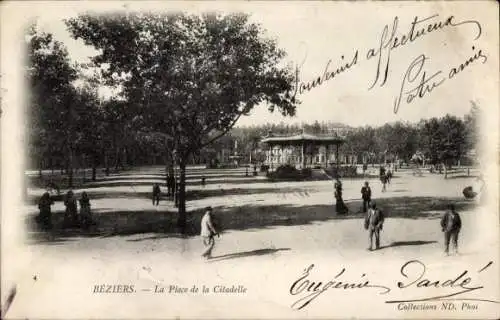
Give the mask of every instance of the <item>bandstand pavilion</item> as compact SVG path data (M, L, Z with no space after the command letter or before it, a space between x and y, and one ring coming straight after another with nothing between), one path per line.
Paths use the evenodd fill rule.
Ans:
M346 141L344 138L337 135L314 135L305 133L289 136L280 136L274 135L270 132L267 137L263 138L261 142L267 144L266 157L266 163L272 170L281 165L289 164L299 169L311 167L328 167L331 163L339 164L339 146Z

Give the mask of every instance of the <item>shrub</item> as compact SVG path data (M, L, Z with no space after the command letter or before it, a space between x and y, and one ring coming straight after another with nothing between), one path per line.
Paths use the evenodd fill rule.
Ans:
M300 181L311 177L312 171L309 167L301 170L297 170L294 166L288 165L282 165L277 168L274 172L268 173L268 178L275 180L296 180Z
M333 166L325 170L330 176L335 177L338 175L341 177L356 177L357 175L357 167L355 166L343 166L339 167L337 172L337 167Z

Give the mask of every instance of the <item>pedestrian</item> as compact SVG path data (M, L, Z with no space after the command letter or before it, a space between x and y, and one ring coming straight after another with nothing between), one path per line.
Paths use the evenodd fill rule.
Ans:
M42 228L46 230L50 230L52 227L52 222L51 207L54 203L54 202L50 196L49 192L45 192L40 199L38 205L39 210L40 210L39 214L36 219L38 223L42 226Z
M159 184L157 183L156 182L153 186L152 196L152 200L153 204L154 205L158 206L159 204L161 194L161 190Z
M215 243L214 237L215 235L219 236L219 234L216 230L213 223L212 210L211 206L205 209L205 213L201 220L201 229L200 236L202 237L202 241L205 248L205 250L201 256L210 259L212 256L212 250L214 249Z
M90 226L94 224L92 219L91 212L91 207L90 200L87 193L83 191L81 198L79 199L80 209L80 216L81 224L84 229L88 229Z
M368 168L368 166L365 162L362 167L363 173L363 175L365 175Z
M166 181L167 183L167 197L170 197L171 195L172 190L171 177L170 172L169 174L168 172Z
M167 195L168 197L172 197L174 196L175 182L175 176L174 169L175 168L171 167L168 169L167 182Z
M342 197L342 184L338 176L334 186L335 190L336 208L336 212L339 214L347 214L348 212L348 208L345 204Z
M170 186L169 195L172 199L173 198L176 196L176 179L174 174L172 173L170 176Z
M392 178L393 175L391 167L389 167L388 171L387 169L386 178L387 182L389 185Z
M201 179L201 184L204 188L206 184L206 179L204 175Z
M382 186L382 192L386 192L387 178L387 177L385 174L380 177L383 188Z
M373 200L370 204L370 208L367 213L364 224L365 229L369 231L369 238L370 244L368 250L373 250L373 239L375 236L375 248L378 249L380 248L380 232L382 229L385 218L383 212L376 207L376 204Z
M386 171L385 167L381 165L379 169L379 175L380 177L385 176L386 172Z
M462 224L461 220L460 215L456 212L454 204L450 204L449 209L444 215L441 220L441 224L442 232L444 232L445 238L445 254L448 255L449 253L449 246L450 240L453 242L455 253L458 253L458 239L459 233L461 229Z
M365 181L365 183L363 187L361 189L362 198L363 202L363 213L366 213L368 208L368 206L371 200L372 192L371 194L371 189L368 181Z
M76 199L72 190L69 190L66 195L65 197L64 204L66 207L64 219L64 226L67 227L74 227L78 225L77 204L77 203Z

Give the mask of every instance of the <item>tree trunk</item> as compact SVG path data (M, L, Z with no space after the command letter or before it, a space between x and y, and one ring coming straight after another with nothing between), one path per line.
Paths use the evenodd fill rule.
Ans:
M165 167L165 181L168 185L169 169L168 160L167 162L166 160Z
M69 147L68 158L68 167L67 171L68 175L68 188L73 188L73 151L71 147Z
M115 171L118 171L119 167L120 157L120 150L117 146L116 148L115 153Z
M82 179L83 183L85 183L86 177L86 165L85 156L82 156L82 160L81 164L80 168L81 166L83 176Z
M105 172L106 176L109 176L110 172L109 163L108 154L107 150L104 150L104 156Z
M52 155L52 151L51 153L49 163L50 163L51 175L53 178L54 174L54 159Z
M185 233L186 227L186 191L185 187L186 177L186 168L185 159L182 159L179 164L180 168L180 172L179 187L178 195L179 199L178 204L178 212L179 214L177 224L179 229L181 233Z
M127 150L128 149L124 148L120 151L120 157L121 161L120 162L120 166L121 170L125 170L125 167L127 163Z
M92 181L96 181L97 158L97 154L95 154L93 155L92 166Z

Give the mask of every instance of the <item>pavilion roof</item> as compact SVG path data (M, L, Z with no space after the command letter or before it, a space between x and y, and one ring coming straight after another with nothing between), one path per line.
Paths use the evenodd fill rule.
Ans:
M266 143L275 143L277 144L282 143L305 142L322 142L341 143L345 142L345 138L341 137L337 135L314 135L306 133L296 134L298 135L284 136L268 136L261 140L261 142Z

